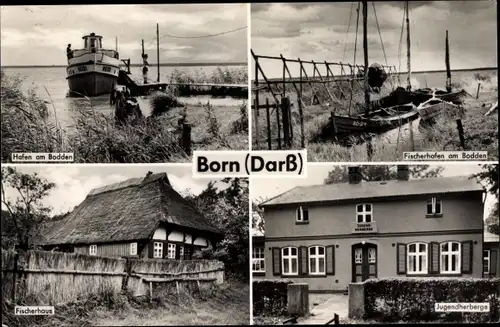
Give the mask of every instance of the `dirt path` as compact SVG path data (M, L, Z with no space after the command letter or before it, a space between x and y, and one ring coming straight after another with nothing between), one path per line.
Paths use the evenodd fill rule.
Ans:
M307 324L305 325L314 324L325 324L334 318L334 314L338 314L340 319L344 319L348 317L348 296L339 294L332 294L329 299L322 303L312 308L309 316L301 320L299 320L299 324Z

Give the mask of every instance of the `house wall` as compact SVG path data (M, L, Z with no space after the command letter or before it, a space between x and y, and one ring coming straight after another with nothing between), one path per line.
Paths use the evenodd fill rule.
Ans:
M490 266L489 273L487 274L485 273L484 277L489 278L496 277L500 277L499 265L498 265L500 261L500 247L499 242L485 242L483 246L484 251L485 250L489 250L490 252Z
M299 225L295 223L295 211L298 206L282 208L265 208L266 232L266 238L317 235L351 235L351 224L356 220L356 204L371 203L373 207L373 219L377 224L379 233L393 233L397 232L404 233L410 230L415 232L419 231L483 229L483 211L482 194L469 192L462 194L451 194L442 196L443 218L426 218L427 202L428 196L410 197L405 201L367 201L361 200L357 202L333 205L311 206L303 205L309 212L309 223Z
M99 256L114 257L131 256L130 251L130 244L133 242L126 242L124 243L98 244L97 245L97 251L96 255ZM90 245L76 245L73 252L81 254L89 255Z
M299 283L309 283L309 291L318 292L330 292L345 291L348 285L352 280L352 245L360 243L363 241L377 245L377 278L404 277L413 277L406 275L399 275L397 272L397 243L427 242L464 241L473 241L472 256L472 274L462 274L461 277L482 277L482 233L479 232L474 234L425 235L412 236L382 237L349 238L335 239L309 240L269 241L266 239L265 257L266 271L265 277L269 279L284 278L292 280ZM316 277L304 276L298 276L294 277L288 276L273 276L273 262L272 247L305 246L311 246L313 245L320 245L325 246L334 245L334 275ZM440 275L433 275L433 278Z

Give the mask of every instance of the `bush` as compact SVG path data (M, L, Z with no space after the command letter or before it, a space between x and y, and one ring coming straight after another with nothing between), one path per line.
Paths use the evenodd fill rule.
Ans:
M263 315L282 315L286 314L287 308L287 288L288 284L292 284L293 282L289 280L277 279L279 280L257 280L253 281L253 312L254 316Z
M364 283L365 301L365 319L372 319L385 322L408 321L430 321L493 322L500 320L499 302L500 298L500 279L438 278L427 279L423 278L411 279L391 279L369 280ZM490 303L490 313L435 312L435 303L486 303Z

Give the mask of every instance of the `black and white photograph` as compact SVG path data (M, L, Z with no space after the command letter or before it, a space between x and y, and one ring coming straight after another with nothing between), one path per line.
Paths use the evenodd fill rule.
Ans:
M29 6L1 6L2 162L11 163L13 153L71 153L76 163L145 163L190 162L194 150L245 150L249 149L247 112L248 96L248 17L249 5L245 3L227 4L89 5Z
M215 179L192 179L192 165L34 165L2 166L1 176L2 274L2 326L158 326L211 325L248 325L250 321L249 260L249 196L248 179L235 178ZM52 315L20 315L16 308L27 306L47 308L52 305Z
M403 160L403 152L442 151L485 151L491 161L498 160L497 1L474 1L373 1L290 3L255 3L251 5L251 41L250 78L252 82L252 148L258 150L307 149L310 162L391 162Z
M493 323L499 321L500 247L498 201L498 165L448 163L437 165L342 165L309 163L307 179L254 179L251 184L252 216L252 268L253 324L316 324L445 323ZM453 304L465 305L457 308Z

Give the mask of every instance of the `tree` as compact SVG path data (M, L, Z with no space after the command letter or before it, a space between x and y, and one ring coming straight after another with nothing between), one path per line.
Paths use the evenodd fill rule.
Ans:
M263 210L259 207L259 204L265 202L261 200L262 201L255 202L257 201L252 201L252 227L253 229L258 231L264 233L265 229L265 225L264 214Z
M28 250L32 245L33 239L38 236L38 233L44 221L48 218L51 208L43 205L43 200L56 185L40 177L36 173L32 175L22 173L11 167L1 168L1 195L2 197L1 202L8 214L8 223L12 223L14 228L17 246L21 250ZM16 192L17 198L11 199L6 197L6 189L12 189Z
M500 235L499 220L499 202L498 204L499 196L499 170L497 164L491 164L487 165L482 165L482 171L470 177L472 178L476 178L485 184L489 193L494 195L496 199L493 209L489 216L485 219L485 223L488 231L496 235Z
M360 166L362 176L365 181L378 181L393 180L397 179L397 171L396 166L384 165L367 165L363 166ZM431 168L429 165L410 165L409 168L410 176L413 178L432 178L440 176L444 168L440 166ZM325 184L340 183L348 182L348 167L344 166L334 166L324 181Z

